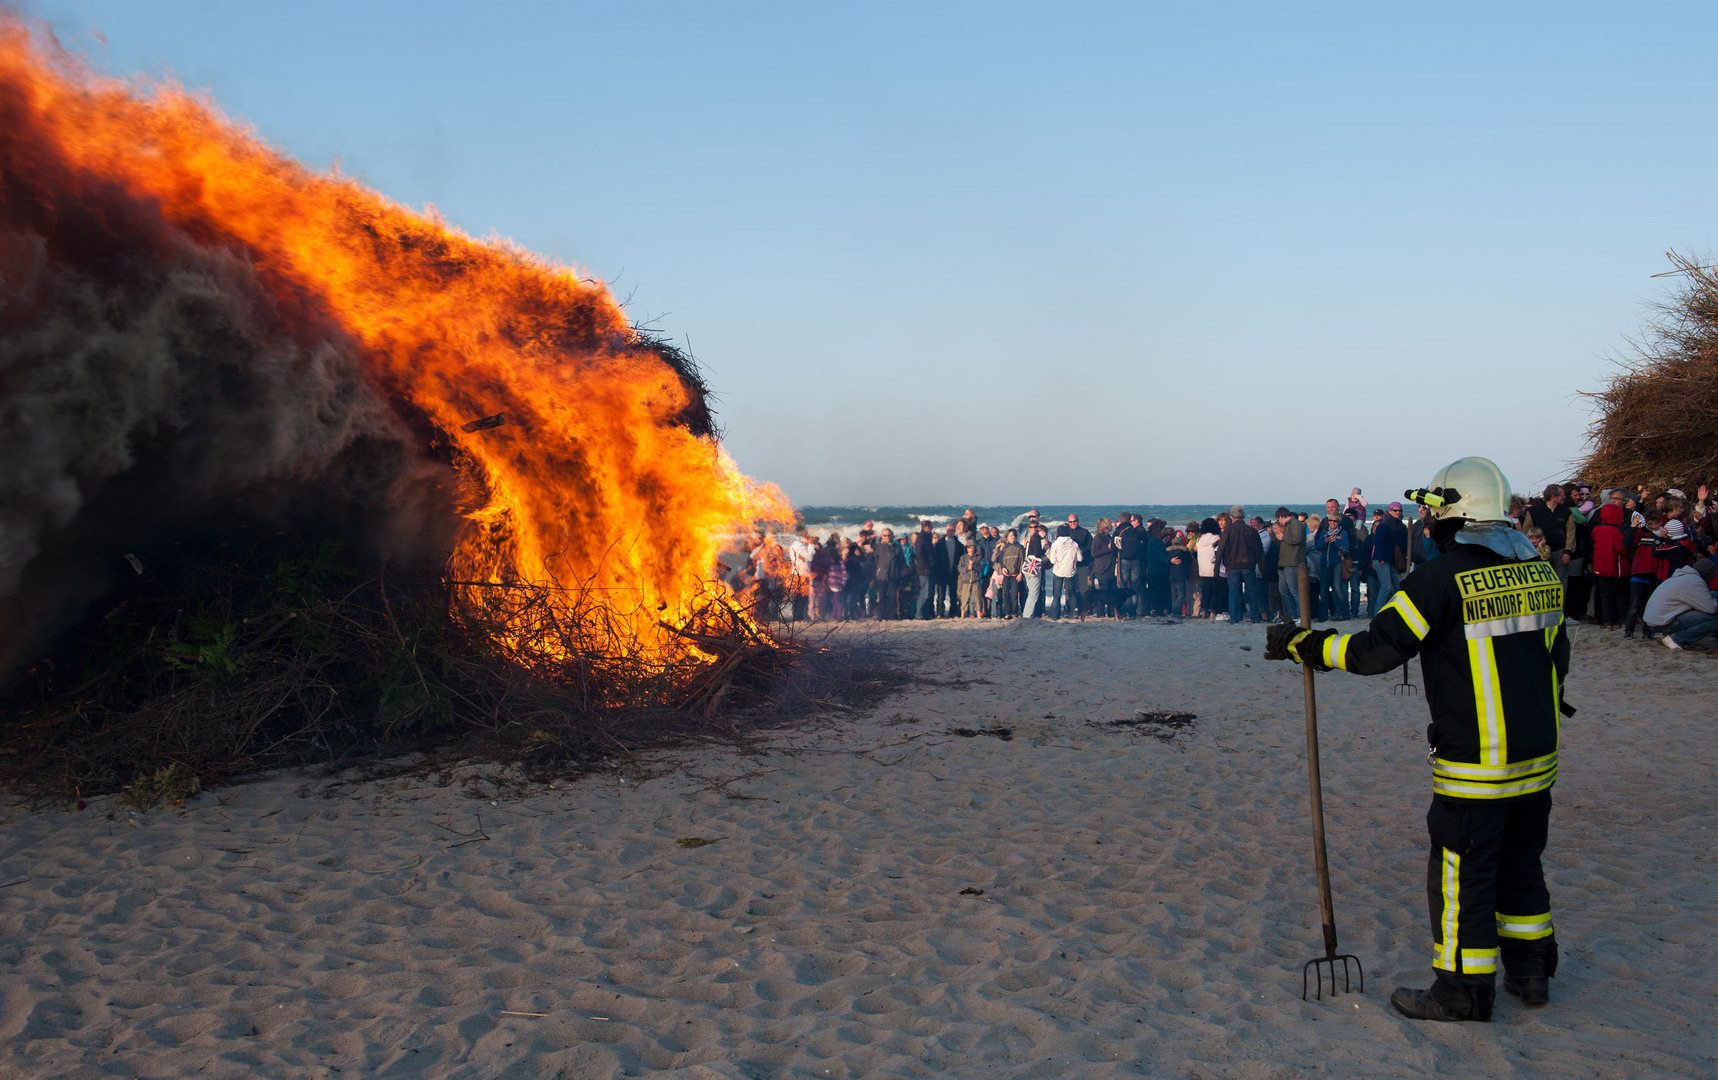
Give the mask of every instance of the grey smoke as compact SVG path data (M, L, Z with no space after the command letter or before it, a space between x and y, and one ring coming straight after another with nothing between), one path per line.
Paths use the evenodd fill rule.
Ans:
M448 544L453 523L450 473L422 451L425 440L365 378L358 351L336 326L281 307L240 254L179 239L163 251L116 253L93 265L71 265L31 232L0 228L0 679L27 663L92 600L113 587L128 553L171 538L174 529L193 521L338 520L377 552L427 550Z

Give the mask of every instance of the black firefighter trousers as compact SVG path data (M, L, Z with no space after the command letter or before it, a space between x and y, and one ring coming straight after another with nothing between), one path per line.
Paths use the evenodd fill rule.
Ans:
M1435 997L1458 1013L1488 1019L1492 1011L1499 960L1508 974L1518 978L1555 975L1558 954L1540 858L1546 845L1551 799L1549 790L1506 802L1435 797L1426 817L1431 843L1427 887L1434 941Z

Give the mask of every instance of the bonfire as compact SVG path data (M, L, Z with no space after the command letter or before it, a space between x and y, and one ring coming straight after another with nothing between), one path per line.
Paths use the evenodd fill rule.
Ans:
M39 791L178 790L259 766L398 750L399 739L475 731L541 759L585 761L635 744L639 733L774 700L792 654L714 574L724 542L763 523L793 519L780 490L745 477L721 448L696 365L667 343L636 331L606 285L499 239L477 240L343 176L305 168L181 87L106 79L8 16L0 24L0 428L9 474L0 480L0 678L8 679L1 765Z

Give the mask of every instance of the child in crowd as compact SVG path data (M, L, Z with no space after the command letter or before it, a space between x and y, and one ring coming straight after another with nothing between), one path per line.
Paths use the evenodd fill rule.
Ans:
M1550 547L1546 540L1543 530L1537 527L1532 527L1527 530L1525 535L1538 553L1538 557L1542 560L1549 562L1550 556Z
M1632 640L1637 623L1644 623L1644 610L1651 593L1658 583L1661 560L1654 559L1654 550L1663 526L1663 515L1656 509L1647 512L1633 538L1630 568L1628 609L1624 626L1624 637Z

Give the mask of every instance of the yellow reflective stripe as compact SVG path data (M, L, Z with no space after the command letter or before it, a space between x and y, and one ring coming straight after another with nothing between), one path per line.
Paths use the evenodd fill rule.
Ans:
M1531 794L1551 788L1556 780L1556 770L1553 769L1523 782L1512 784L1491 784L1454 781L1433 775L1433 793L1455 798L1476 799L1499 799Z
M1498 969L1499 949L1494 947L1489 949L1460 949L1462 965L1461 972L1471 974L1493 973Z
M1333 635L1325 639L1322 649L1322 661L1326 667L1342 670L1346 670L1346 655L1352 635Z
M1552 916L1548 912L1539 915L1527 916L1516 916L1499 913L1496 917L1499 937L1521 940L1536 940L1551 936L1553 932Z
M1557 751L1536 758L1499 766L1482 765L1456 761L1434 756L1431 760L1435 773L1457 779L1480 780L1505 780L1556 767L1557 761Z
M1434 954L1433 967L1454 972L1460 971L1459 961L1458 932L1460 906L1459 893L1459 881L1460 855L1448 849L1441 849L1443 857L1441 879L1441 888L1443 903L1443 917L1441 923L1441 940Z
M1503 765L1507 760L1506 731L1498 683L1499 679L1493 643L1489 638L1467 640L1481 746L1480 753L1482 765Z
M1398 591L1384 607L1383 611L1395 610L1418 640L1424 640L1430 629L1429 622L1425 619L1405 592Z

